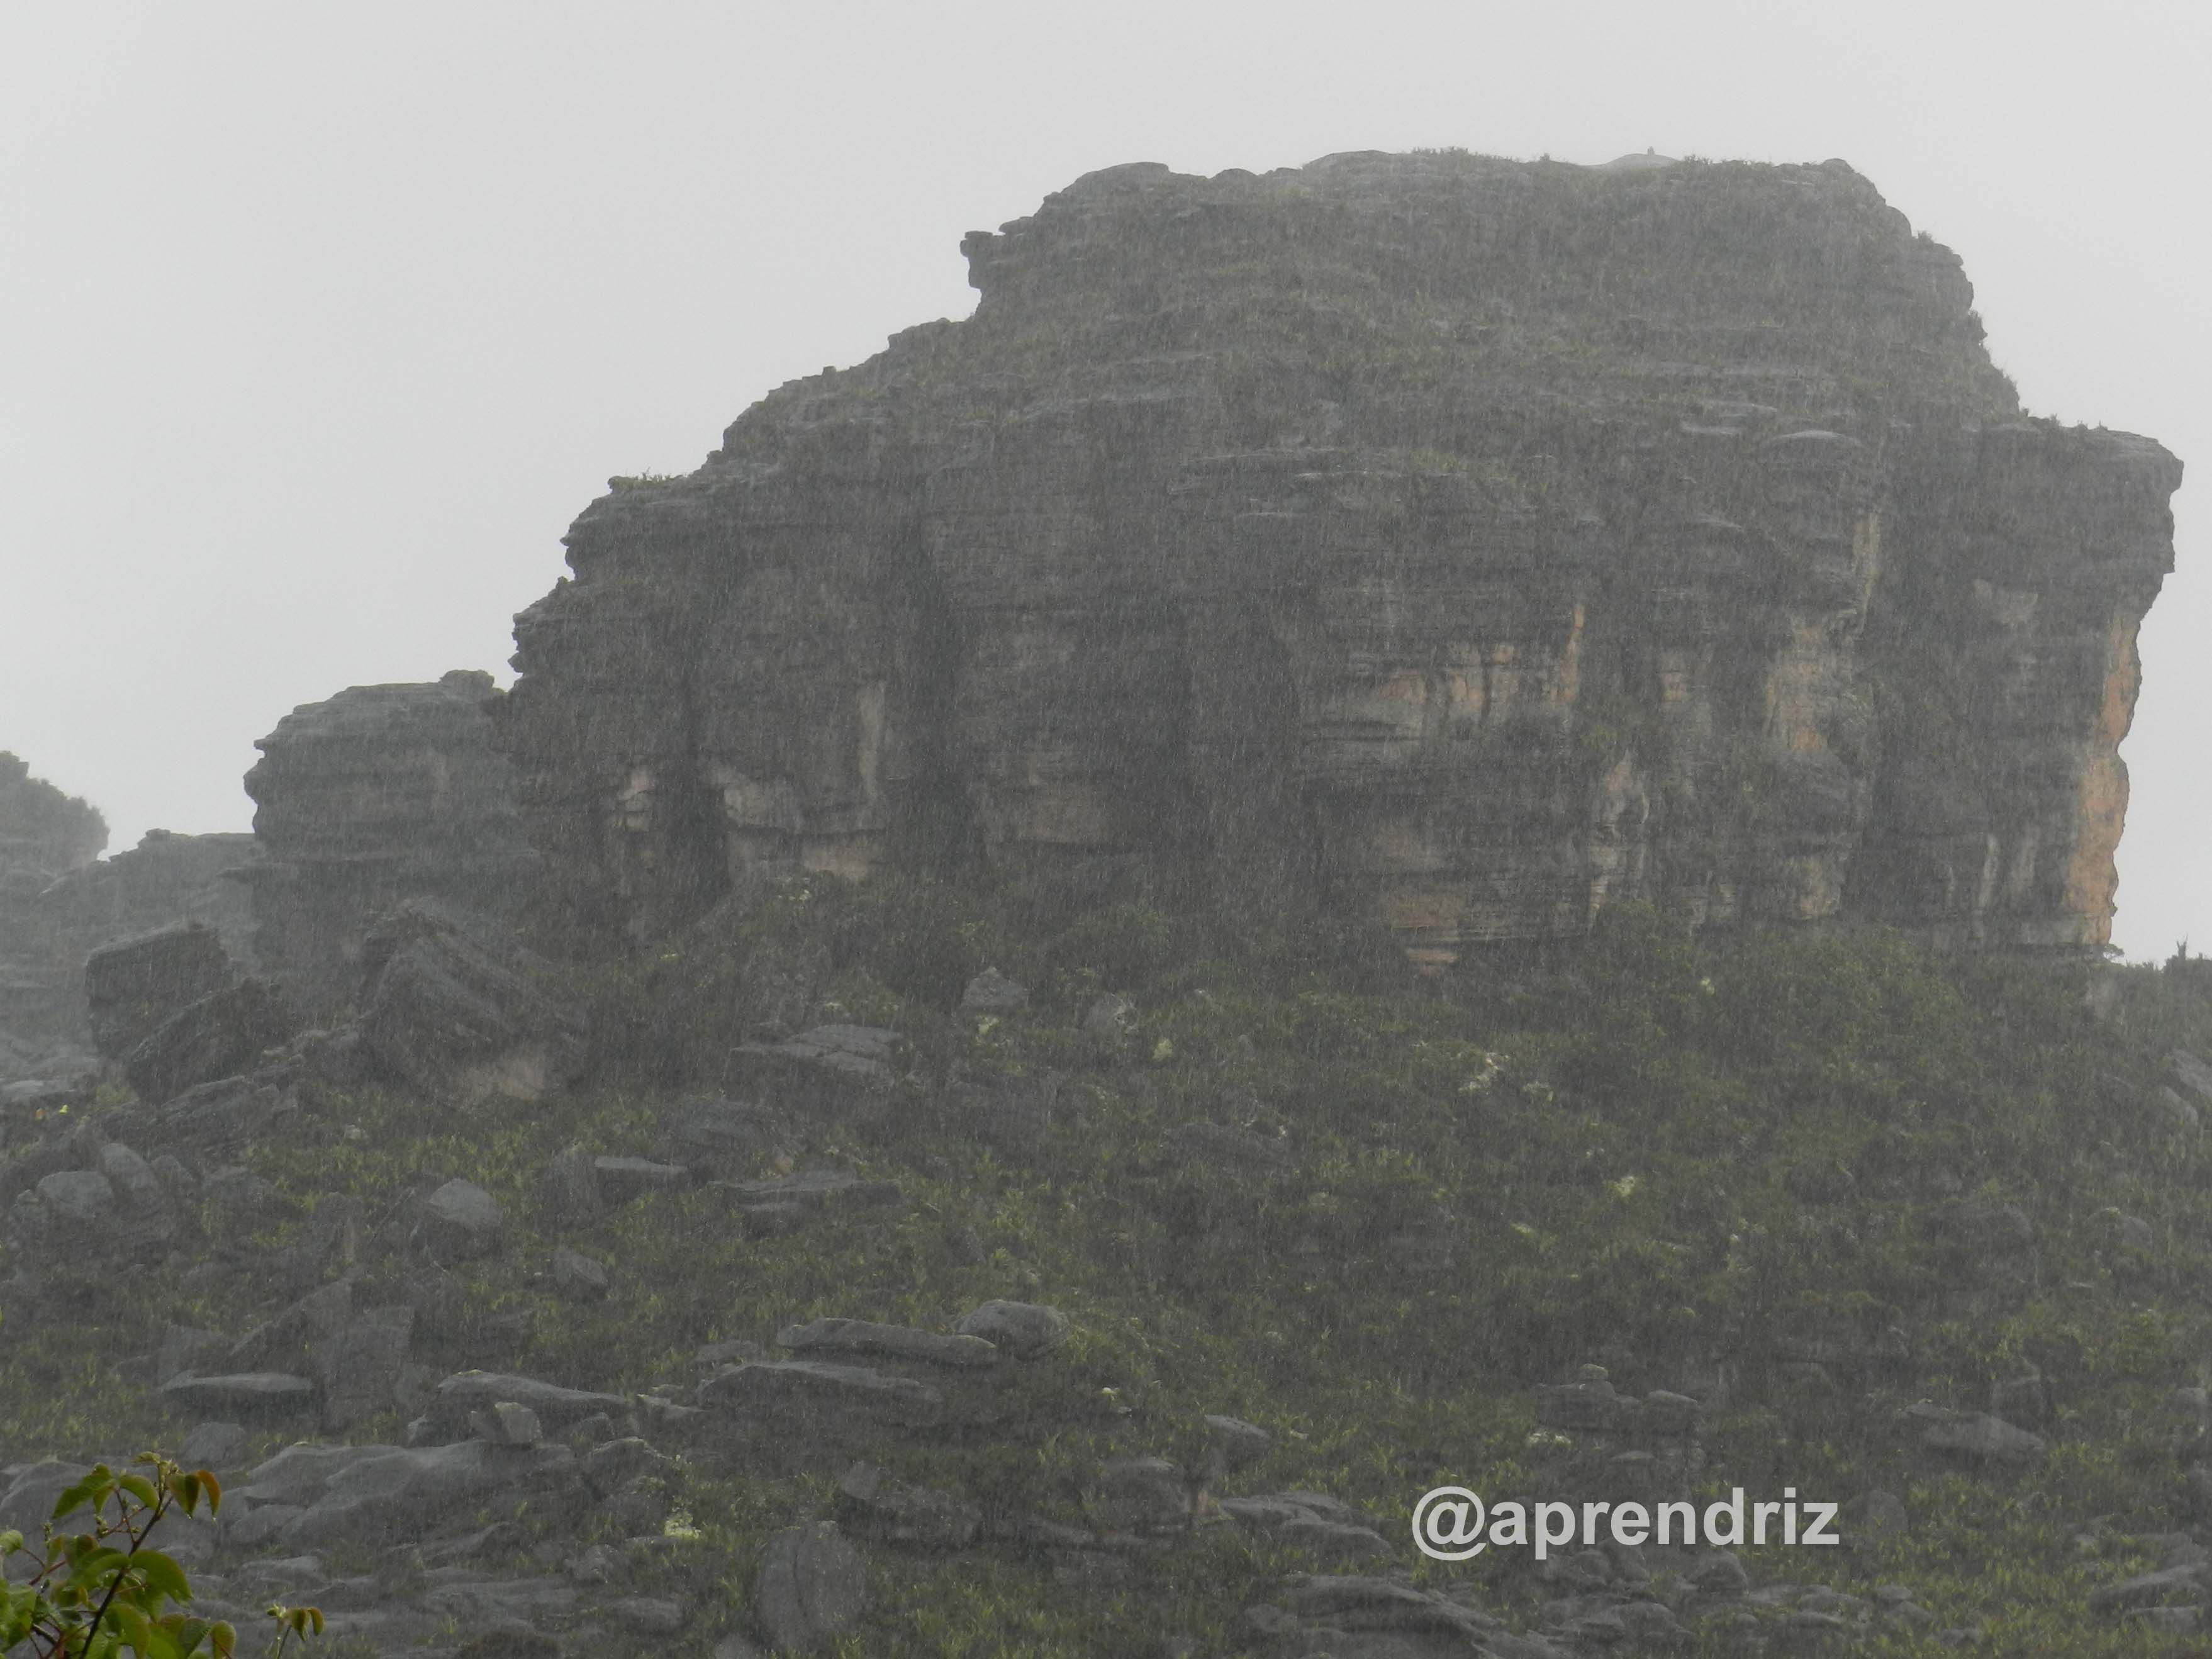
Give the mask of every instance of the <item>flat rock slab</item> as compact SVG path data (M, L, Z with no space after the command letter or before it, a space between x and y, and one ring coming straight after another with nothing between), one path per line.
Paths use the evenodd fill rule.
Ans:
M865 1180L847 1171L811 1170L777 1179L737 1182L714 1182L709 1185L738 1200L738 1212L750 1234L758 1237L787 1231L808 1223L830 1210L893 1209L904 1202L904 1194L895 1182Z
M313 1415L318 1410L315 1386L308 1377L283 1373L256 1372L208 1376L185 1374L163 1383L161 1391L166 1401L201 1414L234 1416L245 1419Z
M841 1318L825 1318L785 1329L777 1339L778 1346L804 1358L856 1355L915 1362L960 1370L981 1370L997 1365L1003 1358L1000 1350L990 1342L972 1335L948 1334L916 1328Z
M757 1164L773 1140L767 1115L759 1107L732 1099L695 1102L684 1108L660 1142L660 1152L666 1161L717 1174L735 1174Z
M1937 1407L1917 1408L1911 1413L1925 1421L1921 1443L1929 1449L1974 1462L2024 1464L2039 1462L2048 1454L2048 1443L2039 1436L1989 1414L1954 1413Z
M617 1419L630 1412L632 1402L628 1396L570 1389L526 1376L471 1370L451 1376L440 1383L430 1416L441 1425L452 1430L465 1425L469 1413L507 1401L530 1408L549 1430L556 1432L589 1417L603 1414Z
M592 1169L598 1193L605 1202L622 1202L644 1194L674 1189L686 1185L691 1177L689 1170L682 1166L635 1157L600 1157L593 1159Z
M805 1105L836 1105L892 1087L903 1066L904 1040L896 1032L884 1028L836 1024L814 1027L781 1042L743 1044L732 1052L740 1075L754 1083L787 1089Z
M2092 1613L2108 1613L2146 1607L2201 1604L2206 1601L2205 1569L2200 1563L2171 1567L2092 1589L2088 1604Z
M1060 1346L1067 1338L1071 1328L1066 1316L1050 1306L995 1299L980 1305L962 1319L955 1329L961 1334L980 1337L1016 1358L1031 1358Z
M782 1419L818 1416L841 1423L881 1423L901 1427L930 1426L941 1419L944 1395L932 1385L860 1366L803 1359L746 1364L702 1383L696 1395L701 1404L751 1417Z
M1331 1626L1348 1632L1431 1632L1480 1638L1501 1631L1500 1621L1435 1594L1375 1577L1316 1575L1290 1583L1278 1599L1292 1615L1307 1620L1325 1620Z
M339 1545L389 1543L421 1536L425 1524L450 1510L497 1498L581 1480L578 1463L570 1448L557 1445L496 1446L483 1441L468 1441L439 1447L383 1449L380 1455L352 1461L330 1476L319 1497L285 1527L279 1537L286 1547L296 1549Z
M321 1492L331 1477L353 1463L399 1449L379 1444L354 1445L301 1443L289 1446L252 1468L225 1495L258 1505L274 1504L303 1507Z
M419 1599L426 1609L476 1624L495 1621L535 1622L573 1613L580 1598L577 1588L565 1580L550 1577L501 1580L465 1569L436 1570L451 1576L429 1586Z

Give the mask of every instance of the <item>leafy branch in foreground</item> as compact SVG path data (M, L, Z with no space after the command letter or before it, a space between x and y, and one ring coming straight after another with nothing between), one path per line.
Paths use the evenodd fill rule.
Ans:
M32 1568L20 1583L0 1583L0 1652L26 1643L37 1659L192 1659L202 1654L231 1659L238 1636L233 1625L193 1617L181 1607L193 1598L188 1577L173 1556L146 1547L149 1537L172 1511L218 1513L222 1498L220 1482L208 1471L190 1472L150 1452L135 1460L148 1472L118 1474L100 1464L59 1495L39 1548L33 1548L18 1531L0 1532L0 1561L28 1557ZM318 1608L270 1607L278 1629L272 1659L280 1659L290 1637L320 1633L324 1620ZM91 1513L91 1532L57 1534L54 1525L82 1510Z

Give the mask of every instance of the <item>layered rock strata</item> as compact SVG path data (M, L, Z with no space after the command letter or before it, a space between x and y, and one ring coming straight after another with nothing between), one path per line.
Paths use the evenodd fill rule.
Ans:
M966 239L975 314L909 330L860 367L792 383L744 414L697 473L673 481L616 480L567 537L572 576L517 619L519 684L495 714L557 897L605 938L649 936L696 913L749 866L868 872L889 860L1202 860L1253 903L1330 899L1382 916L1431 963L1478 942L1572 935L1610 902L1644 897L1704 924L1866 914L1990 944L2094 945L2108 933L2139 622L2169 568L2176 460L2150 440L2029 420L1987 354L1961 266L1847 167L1687 163L1616 172L1454 155L1360 154L1272 173L1192 178L1146 164L1091 174L999 232Z
M485 705L499 697L488 674L459 670L434 683L356 687L295 709L257 744L264 757L246 775L245 787L257 805L253 830L265 857L248 873L258 955L312 1006L345 1007L362 988L363 945L378 916L407 899L444 900L495 915L513 912L526 897L538 861L521 836L507 761L493 747Z

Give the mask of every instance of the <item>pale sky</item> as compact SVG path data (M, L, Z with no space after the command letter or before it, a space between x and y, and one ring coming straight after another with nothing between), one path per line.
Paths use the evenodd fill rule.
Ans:
M510 618L562 574L560 534L612 474L692 470L739 410L786 379L872 356L894 330L973 308L957 246L1093 168L1142 159L1196 173L1297 165L1335 150L1457 145L1491 154L1598 162L1630 150L1773 161L1846 160L1967 264L1994 349L2033 412L2154 434L2197 469L2212 466L2206 161L2212 159L2212 9L2197 4L1688 3L419 3L113 6L0 0L0 744L106 811L118 851L154 825L196 831L248 826L240 777L281 715L347 685L507 666ZM2146 627L2117 939L2133 956L2212 947L2212 780L2197 720L2212 702L2212 577L2196 471L2177 501L2179 566Z

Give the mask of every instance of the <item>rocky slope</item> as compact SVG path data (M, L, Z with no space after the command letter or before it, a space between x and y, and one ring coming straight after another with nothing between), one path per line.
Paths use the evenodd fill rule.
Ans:
M84 1464L156 1444L217 1471L230 1491L216 1525L171 1528L208 1615L252 1622L270 1600L323 1607L332 1659L542 1659L712 1653L1572 1659L1645 1651L1746 1655L2196 1652L2212 1601L2212 1462L2204 1114L2212 1109L2212 999L2203 962L2127 970L1929 951L1874 931L1741 930L1698 941L1620 908L1547 971L1418 978L1388 951L1361 960L1324 936L1280 956L1237 947L1235 917L1079 903L817 877L760 881L652 959L564 983L500 930L416 910L380 941L358 1030L305 1033L181 1094L101 1089L0 1108L0 1526L36 1526ZM1537 1559L1524 1544L1446 1567L1420 1559L1407 1530L1415 1498L1447 1482L1498 1501L1711 1503L1735 1489L1841 1504L1838 1547L1601 1539ZM684 998L719 1042L725 1089L664 1089L623 1026ZM477 1087L503 1052L590 1027L582 1073L531 1095ZM790 1036L760 1030L787 997Z
M1223 890L1273 908L1325 896L1389 921L1420 961L1448 961L1469 942L1574 934L1621 897L1652 897L1702 922L1870 915L1992 944L2093 945L2106 937L2126 785L2117 752L2136 695L2135 630L2168 567L2177 461L2148 440L2029 420L1987 355L1957 257L1912 229L1850 167L1692 163L1616 171L1450 155L1355 154L1270 173L1194 178L1145 164L1091 174L999 232L967 238L975 315L908 330L864 365L787 385L741 416L698 472L675 481L617 480L567 538L573 577L517 619L519 684L498 718L560 906L601 935L653 935L698 913L750 865L863 873L886 862L1199 861Z

